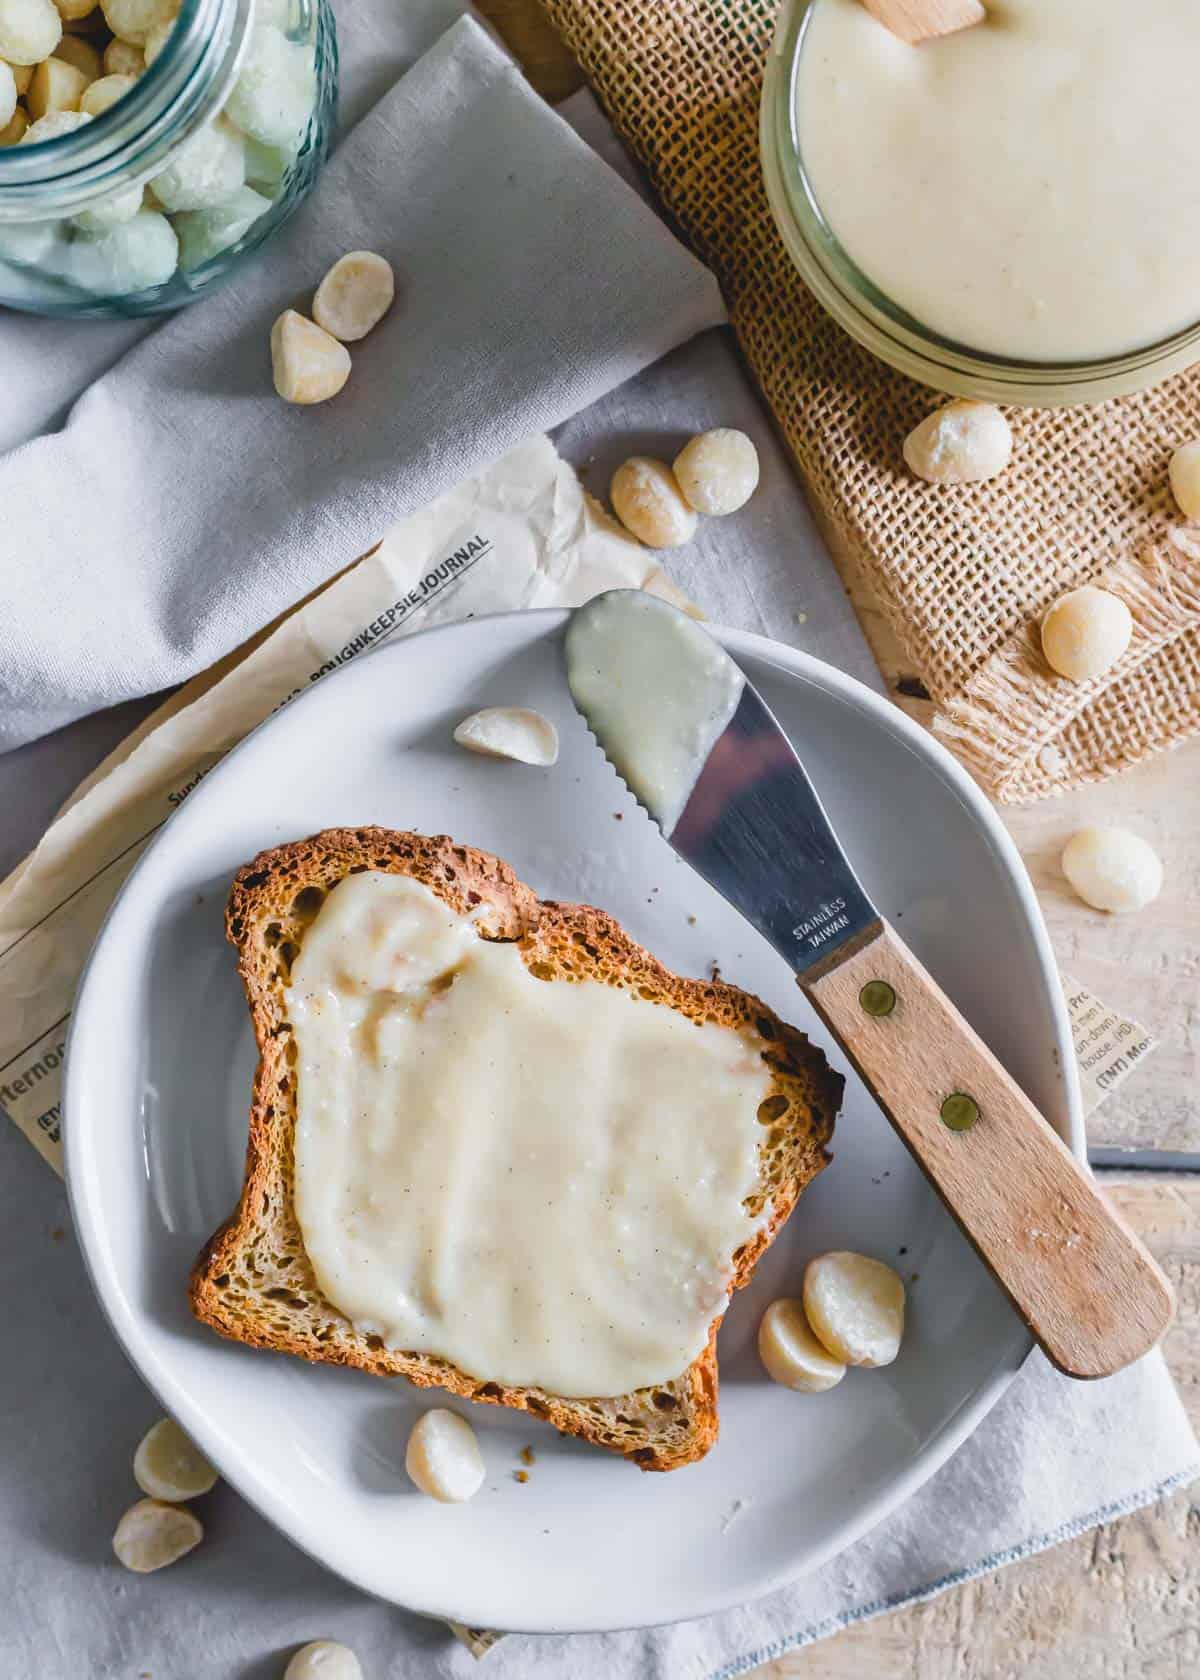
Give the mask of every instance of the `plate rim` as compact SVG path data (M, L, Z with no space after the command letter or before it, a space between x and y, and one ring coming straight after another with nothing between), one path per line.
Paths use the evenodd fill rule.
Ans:
M231 1486L293 1546L370 1597L426 1617L478 1626L479 1618L463 1607L424 1601L418 1604L382 1593L359 1576L350 1560L297 1538L266 1485L249 1492L242 1472L246 1451L238 1445L234 1474L227 1471L223 1443L211 1454L213 1430L206 1414L151 1348L116 1276L101 1271L106 1241L98 1194L89 1194L85 1165L72 1121L84 1072L72 1049L87 1024L91 976L117 911L171 825L169 818L143 852L106 912L79 978L66 1045L63 1091L65 1181L71 1213L91 1287L121 1349L163 1407L204 1447ZM915 752L957 796L991 845L1013 887L1045 986L1060 1066L1066 1143L1086 1164L1086 1141L1081 1090L1059 971L1036 894L1015 845L984 793L942 744L886 697L831 664L768 637L707 622L706 626L735 658L745 651L786 674L813 683L868 716L885 736ZM647 1628L719 1613L766 1596L814 1572L875 1528L929 1480L980 1425L1035 1349L1027 1331L1010 1354L1001 1357L992 1373L878 1494L867 1500L858 1516L835 1527L823 1543L809 1546L800 1557L762 1574L749 1594L739 1588L634 1627ZM495 624L521 621L529 642L560 632L570 618L571 608L529 608L432 626L386 646L393 659L411 643L478 633ZM523 1618L520 1626L504 1625L491 1615L486 1622L498 1631L552 1635L633 1631L628 1621L599 1618L584 1626L564 1624L553 1617ZM364 662L352 661L295 698L287 709L312 703ZM204 780L214 779L280 713L272 712L221 758Z

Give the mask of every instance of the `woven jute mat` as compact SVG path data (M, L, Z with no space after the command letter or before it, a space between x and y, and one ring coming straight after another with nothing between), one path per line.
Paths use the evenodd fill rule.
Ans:
M668 211L722 284L736 334L789 445L840 563L862 568L938 709L934 728L1001 802L1029 799L1109 776L1200 728L1200 528L1181 528L1166 486L1166 466L1174 446L1200 432L1200 368L1144 393L1086 409L1010 411L1016 439L1014 463L999 479L975 486L927 487L904 471L900 445L911 427L942 400L862 351L821 309L794 271L768 209L759 162L758 113L763 69L778 11L776 0L541 0L619 131L643 164ZM1136 625L1129 651L1106 677L1079 686L1054 677L1042 658L1035 624L1057 594L1085 582L1097 582L1126 598Z

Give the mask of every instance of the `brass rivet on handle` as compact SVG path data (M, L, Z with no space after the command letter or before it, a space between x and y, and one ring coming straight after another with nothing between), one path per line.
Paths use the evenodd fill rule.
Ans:
M879 979L867 982L862 988L859 995L859 1002L864 1011L874 1017L885 1017L893 1011L896 1005L896 994L893 988L888 982Z
M964 1132L970 1129L980 1117L980 1111L976 1100L966 1093L956 1092L947 1097L940 1107L940 1117L949 1129L958 1132Z

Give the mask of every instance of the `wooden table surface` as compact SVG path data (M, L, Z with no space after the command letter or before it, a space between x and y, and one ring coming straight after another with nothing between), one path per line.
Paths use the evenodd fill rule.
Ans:
M1033 879L1062 968L1110 1005L1139 1020L1159 1039L1158 1049L1090 1119L1092 1146L1200 1153L1200 741L1194 741L1122 777L1054 799L1001 812ZM755 1671L754 1680L1071 1680L1196 1680L1200 1673L1200 1485L994 1575L834 1636ZM1180 1312L1165 1349L1195 1426L1200 1430L1200 1173L1105 1172L1104 1185L1165 1265L1177 1289ZM1084 823L1126 824L1152 840L1164 861L1166 881L1160 900L1140 916L1120 918L1089 911L1069 894L1056 861L1067 836ZM553 102L581 86L581 74L533 0L474 0L522 63L533 85ZM930 707L901 693L899 684L912 675L869 589L848 576L848 587L877 659L898 704L923 721Z

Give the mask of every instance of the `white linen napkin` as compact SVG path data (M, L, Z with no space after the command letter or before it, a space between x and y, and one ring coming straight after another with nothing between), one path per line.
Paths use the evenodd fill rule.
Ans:
M204 668L369 547L393 519L418 507L525 438L567 418L724 314L716 283L640 199L529 88L519 70L471 19L461 18L339 146L316 193L257 260L249 262L223 290L149 334L80 397L63 432L36 438L0 458L0 504L6 516L6 564L0 571L0 748L14 746L93 710L170 685ZM337 255L356 247L381 248L397 269L398 303L355 353L351 381L334 402L311 410L288 407L272 391L267 346L271 322L283 307L305 298Z

